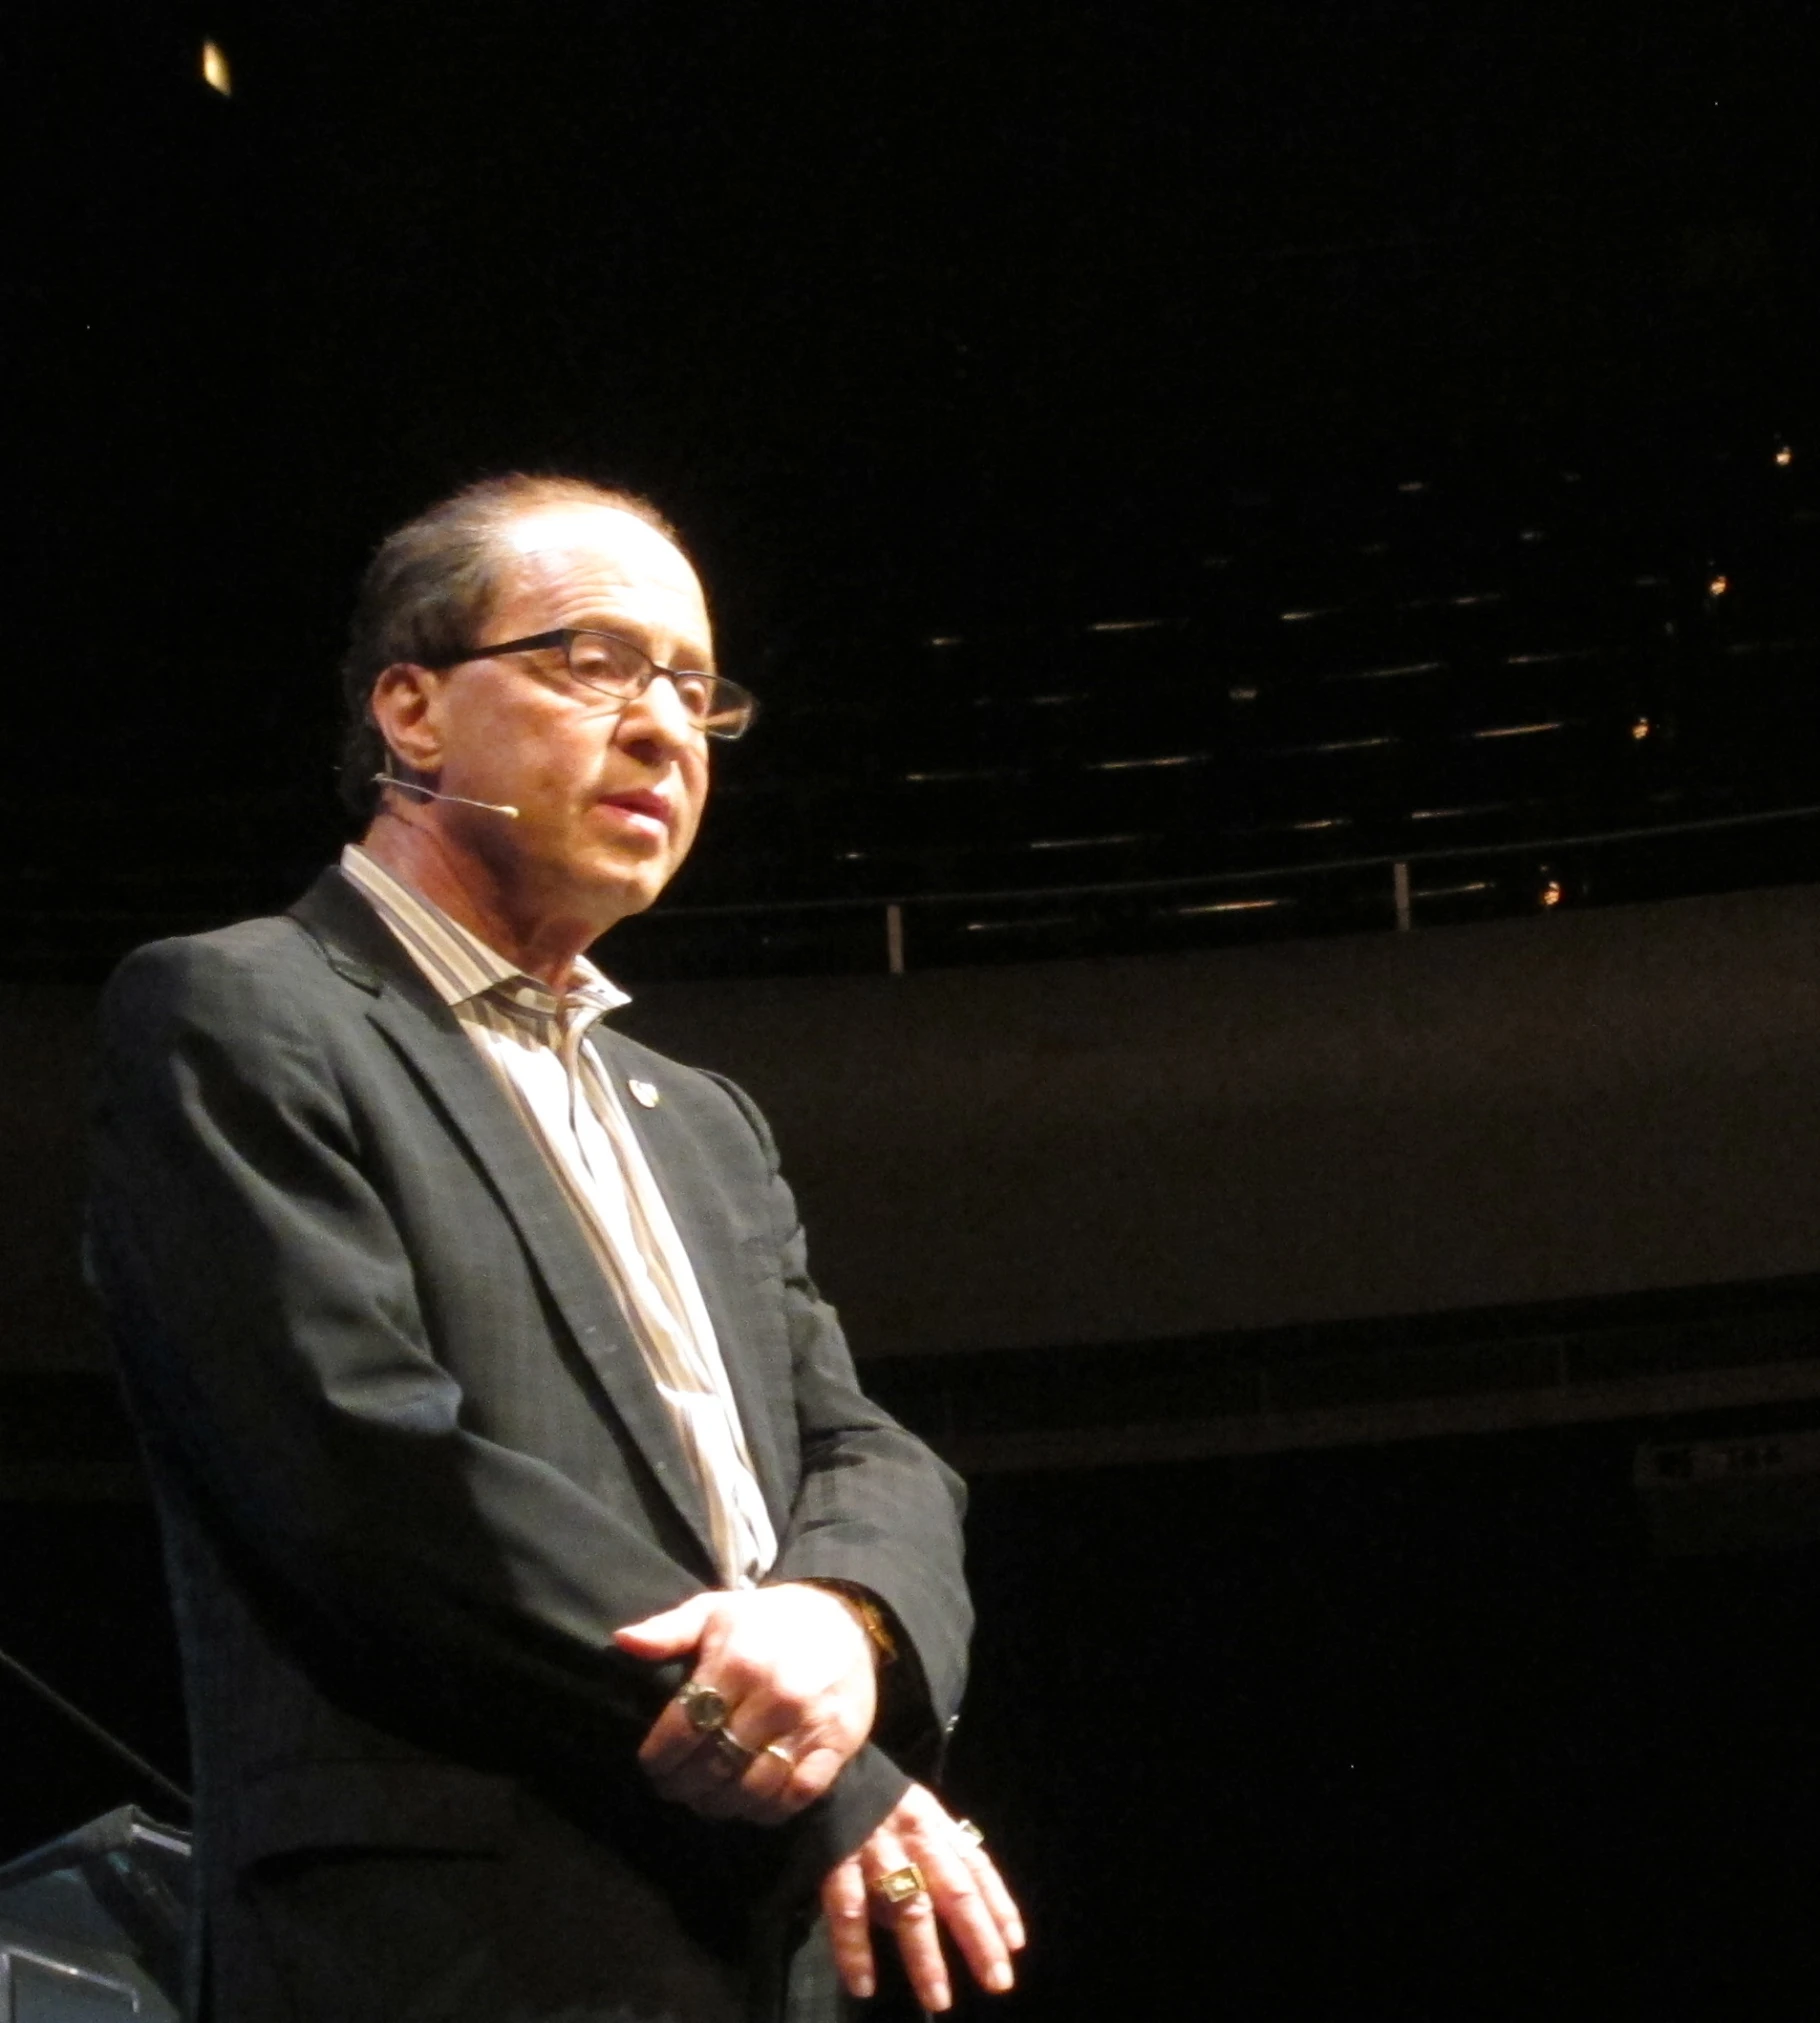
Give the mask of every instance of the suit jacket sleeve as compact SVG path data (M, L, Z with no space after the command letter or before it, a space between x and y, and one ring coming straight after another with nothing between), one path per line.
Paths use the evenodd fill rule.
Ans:
M772 1580L827 1579L857 1583L885 1603L898 1629L899 1661L883 1673L876 1740L856 1757L831 1796L818 1835L828 1865L857 1844L915 1777L935 1775L964 1689L972 1614L963 1575L960 1521L966 1496L959 1478L862 1392L839 1321L809 1276L803 1229L768 1126L752 1101L732 1083L713 1076L738 1104L762 1151L773 1240L781 1265L802 1457L800 1488L781 1535Z

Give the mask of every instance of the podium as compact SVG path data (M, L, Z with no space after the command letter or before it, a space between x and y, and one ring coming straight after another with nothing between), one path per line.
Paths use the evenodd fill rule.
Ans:
M177 2023L180 2013L183 1939L191 1847L187 1833L159 1824L131 1805L109 1812L0 1868L0 2023L113 2023L134 2017L148 2023Z

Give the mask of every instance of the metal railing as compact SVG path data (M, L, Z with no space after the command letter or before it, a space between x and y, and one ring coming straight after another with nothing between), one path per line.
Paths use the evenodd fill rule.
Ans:
M1820 802L1683 820L1158 877L890 891L875 894L672 906L618 929L619 953L635 945L654 969L737 973L741 952L762 970L765 947L810 957L821 945L831 968L905 971L967 960L956 937L972 934L976 949L1067 939L1067 929L1141 949L1147 927L1154 946L1177 946L1194 935L1162 931L1171 923L1199 923L1200 938L1224 942L1262 938L1270 932L1413 931L1426 924L1820 879ZM1759 845L1780 835L1787 847L1743 853L1725 846L1739 840ZM1617 878L1607 874L1621 851L1634 859ZM716 961L707 950L718 939L731 961ZM1499 866L1522 871L1521 879L1496 876ZM1455 873L1451 883L1434 883L1435 872Z

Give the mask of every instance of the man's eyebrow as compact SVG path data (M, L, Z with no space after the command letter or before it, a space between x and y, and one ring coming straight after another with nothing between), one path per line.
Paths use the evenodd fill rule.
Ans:
M657 628L641 624L621 614L614 621L578 622L561 630L578 632L591 631L622 639L650 656L650 643ZM680 672L717 673L712 645L703 648L699 641L690 641L678 649L673 663Z

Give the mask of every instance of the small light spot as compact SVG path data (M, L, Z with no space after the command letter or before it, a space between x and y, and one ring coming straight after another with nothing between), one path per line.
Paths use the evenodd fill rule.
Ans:
M1707 587L1710 596L1717 597L1725 595L1730 588L1728 576L1722 574L1716 574L1710 580Z
M1410 894L1413 899L1427 900L1467 896L1496 889L1491 880L1477 880L1446 886L1415 887Z
M224 97L232 96L232 82L229 64L221 48L211 40L204 40L201 53L201 73L208 86Z
M1775 452L1774 461L1778 466L1785 467L1791 465L1794 459L1794 454L1791 448L1785 446L1780 448Z
M1416 663L1343 671L1323 676L1322 680L1327 683L1396 679L1444 671L1446 662L1432 660Z
M1019 919L976 920L963 923L963 933L1013 933L1038 931L1077 926L1076 916L1071 915L1052 915L1048 916L1029 916Z
M1437 821L1463 819L1489 814L1507 812L1515 804L1505 801L1498 801L1460 806L1411 810L1410 821Z
M1031 840L1026 847L1033 851L1056 851L1132 845L1150 840L1142 834L1116 834L1111 835Z
M1642 741L1651 736L1654 728L1650 720L1645 716L1640 716L1631 724L1630 733L1634 741Z
M1557 907L1563 902L1564 890L1559 880L1550 877L1542 885L1539 895L1539 904L1545 908Z

